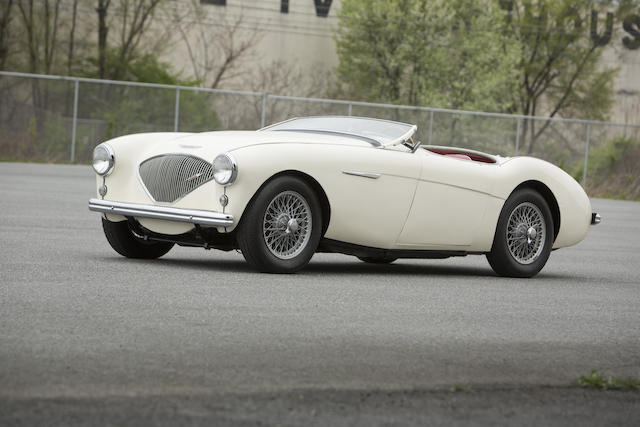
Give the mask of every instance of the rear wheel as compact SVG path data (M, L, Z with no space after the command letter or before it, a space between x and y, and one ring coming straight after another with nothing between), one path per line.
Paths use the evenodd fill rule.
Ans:
M499 218L491 251L487 256L488 261L493 269L498 275L510 277L533 277L543 268L547 261L553 245L553 220L548 205L542 196L534 190L528 189L522 189L512 194L506 201Z
M237 237L238 244L247 262L255 268L263 272L278 273L291 273L299 270L306 266L318 247L321 235L322 221L320 204L313 190L302 180L289 176L281 176L270 181L259 193L247 210L240 226Z
M102 217L102 222L104 233L109 243L113 249L121 255L129 258L146 259L153 259L161 257L170 251L174 244L169 242L162 242L146 241L135 236L130 229L127 221L115 222L111 222Z

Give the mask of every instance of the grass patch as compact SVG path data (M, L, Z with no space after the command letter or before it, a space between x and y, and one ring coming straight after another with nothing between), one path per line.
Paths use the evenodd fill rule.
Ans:
M449 391L453 393L459 392L470 393L471 391L471 385L461 385L457 384L452 387L451 387Z
M640 379L630 378L606 377L594 369L591 372L589 376L581 375L577 382L577 385L587 388L608 389L627 389L640 390Z

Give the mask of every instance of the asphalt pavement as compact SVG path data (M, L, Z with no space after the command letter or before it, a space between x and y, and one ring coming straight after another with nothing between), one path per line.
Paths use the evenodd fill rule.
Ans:
M404 425L408 424L507 425L636 425L640 415L640 392L585 390L571 384L595 368L606 375L640 378L640 203L596 199L591 202L604 219L579 245L553 252L546 267L533 279L496 278L483 256L440 260L401 260L386 266L364 264L352 256L317 254L306 269L292 276L253 273L239 253L176 247L159 261L126 260L111 249L102 233L99 215L87 210L87 201L95 191L93 171L87 166L0 163L0 425L133 425L254 424L283 425Z

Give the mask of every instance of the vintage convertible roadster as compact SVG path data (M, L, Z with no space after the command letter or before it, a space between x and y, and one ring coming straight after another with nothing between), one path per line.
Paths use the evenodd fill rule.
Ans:
M148 133L119 137L96 146L92 165L97 175L98 198L89 199L89 210L102 213L102 225L109 244L121 255L132 258L159 258L176 245L227 250L239 249L249 264L262 272L292 273L305 267L315 252L336 252L355 256L367 263L389 263L399 258L442 258L484 253L494 271L501 276L532 277L543 268L552 250L576 244L584 238L590 225L600 221L582 187L570 176L550 163L530 157L500 157L466 149L423 145L413 139L417 126L378 119L333 116L296 118L255 131L223 131L199 133Z

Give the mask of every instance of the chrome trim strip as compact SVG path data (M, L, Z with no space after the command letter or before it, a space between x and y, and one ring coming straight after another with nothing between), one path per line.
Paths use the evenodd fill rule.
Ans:
M116 202L92 198L89 201L89 210L96 212L106 213L143 218L148 218L190 223L208 226L219 227L228 227L232 225L234 219L232 215L202 210L196 210L168 207Z
M365 172L349 171L344 171L341 173L348 175L363 177L373 179L377 179L382 175L379 173L369 173Z
M327 118L338 118L364 120L384 122L408 126L410 129L402 135L389 142L385 143L374 138L370 138L366 136L346 132L332 131L328 129L324 130L300 129L276 129L276 131L290 131L316 133L336 134L336 135L352 137L364 140L370 143L377 148L384 148L387 146L397 145L415 134L417 130L417 125L390 120L367 117L332 115L328 115L326 116L317 116L295 117L258 129L258 131L269 131L273 128L280 125L300 119ZM279 97L275 95L270 95L270 97ZM350 102L344 102L347 104L353 104Z

